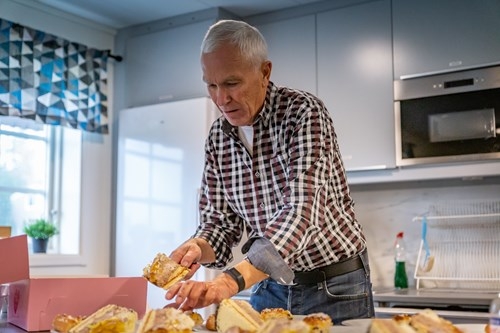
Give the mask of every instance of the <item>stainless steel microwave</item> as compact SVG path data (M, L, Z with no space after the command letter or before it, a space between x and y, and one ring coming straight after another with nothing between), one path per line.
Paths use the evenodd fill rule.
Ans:
M398 166L500 159L500 66L487 67L399 80L395 81L394 87L395 101L394 105L396 133L396 157Z

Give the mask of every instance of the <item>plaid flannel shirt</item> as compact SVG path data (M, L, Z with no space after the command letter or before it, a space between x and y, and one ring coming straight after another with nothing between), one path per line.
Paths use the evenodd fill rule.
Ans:
M306 271L342 260L362 251L366 245L361 226L356 219L351 198L331 116L322 102L310 93L277 86L270 82L263 107L254 122L253 156L248 152L238 135L238 130L221 117L212 124L205 146L206 161L202 179L202 190L199 204L200 212L200 224L194 236L206 239L216 252L216 261L206 267L223 268L233 259L231 249L239 243L246 228L249 238L260 237L270 241L286 264L294 271Z

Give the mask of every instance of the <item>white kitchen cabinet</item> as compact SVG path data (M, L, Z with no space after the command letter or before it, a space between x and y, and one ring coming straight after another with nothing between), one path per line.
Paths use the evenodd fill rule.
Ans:
M483 0L479 1L461 0L418 0L394 0L393 5L394 59L394 74L396 79L431 73L462 69L493 63L500 63L500 0Z
M381 0L333 10L317 14L318 95L325 103L332 115L343 159L347 171L385 169L395 167L395 148L393 100L392 54L390 0Z
M153 104L207 95L206 85L202 80L202 72L200 62L200 46L206 30L213 21L209 20L192 24L188 24L160 30L145 34L138 33L128 37L124 59L125 71L124 82L118 83L124 86L124 98L126 107L132 107Z
M268 45L269 57L273 64L271 79L275 84L288 86L294 88L316 93L316 60L315 15L305 16L256 25L266 39Z

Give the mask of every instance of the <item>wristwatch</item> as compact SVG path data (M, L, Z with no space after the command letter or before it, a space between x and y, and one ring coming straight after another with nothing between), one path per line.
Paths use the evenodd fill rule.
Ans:
M224 273L228 275L235 280L238 286L238 293L245 289L245 282L244 278L236 268L233 267L223 271L223 273Z

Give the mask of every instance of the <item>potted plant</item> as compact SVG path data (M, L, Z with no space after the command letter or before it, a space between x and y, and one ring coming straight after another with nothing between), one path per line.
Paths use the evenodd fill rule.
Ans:
M58 233L58 228L52 223L48 219L40 218L35 220L24 226L24 231L26 235L32 238L33 252L36 253L46 253L47 249L48 242L50 238Z

